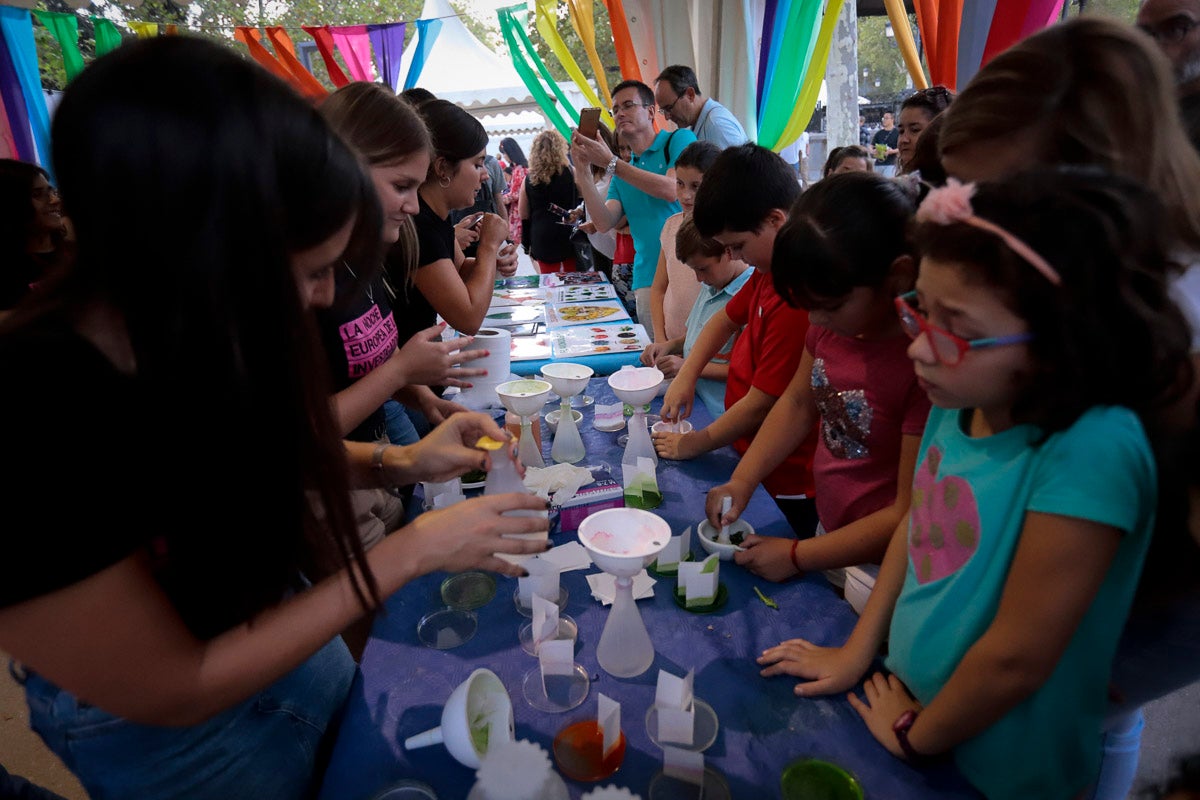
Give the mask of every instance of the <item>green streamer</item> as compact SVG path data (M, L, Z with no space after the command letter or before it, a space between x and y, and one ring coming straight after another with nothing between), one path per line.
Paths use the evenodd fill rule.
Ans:
M100 57L118 48L122 43L122 37L119 30L113 22L104 18L92 16L90 18L93 24L96 47L96 56Z
M518 39L520 31L519 24L513 16L511 8L503 8L498 10L501 31L507 45L512 63L535 100L554 126L564 137L569 138L571 126L563 117L558 108L545 90L527 59L527 54L523 52Z
M521 42L530 62L538 71L545 83L553 92L573 125L578 125L579 114L563 92L536 51L526 32L527 25L526 8L522 5L508 7L510 17L514 22L513 30Z
M778 145L797 102L805 73L811 59L815 37L823 4L822 0L802 0L791 4L786 22L782 41L788 45L780 50L767 95L764 99L764 111L759 129L759 144L773 149Z
M52 32L59 44L63 54L64 67L68 81L73 80L84 68L83 57L78 46L78 21L75 13L52 12L39 10L33 10L34 14L45 27Z

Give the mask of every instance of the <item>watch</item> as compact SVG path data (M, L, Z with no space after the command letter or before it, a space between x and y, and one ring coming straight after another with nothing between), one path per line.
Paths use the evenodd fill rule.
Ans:
M617 155L613 155L605 170L605 174L606 178L611 178L615 173L619 159Z

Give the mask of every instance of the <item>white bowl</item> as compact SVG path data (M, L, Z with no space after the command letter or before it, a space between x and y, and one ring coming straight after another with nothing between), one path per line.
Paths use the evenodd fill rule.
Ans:
M569 397L577 395L585 390L590 379L594 373L593 368L583 365L564 362L557 362L544 365L540 370L540 374L551 384L555 393L562 397Z
M709 554L717 554L720 560L725 561L731 560L734 553L744 550L744 548L733 544L726 545L718 542L719 528L714 528L705 518L697 527L698 537L703 548ZM731 538L738 533L746 535L754 534L754 529L752 525L740 517L729 526L729 530Z
M539 413L547 401L552 389L551 384L545 381L532 379L520 379L505 382L496 387L496 393L504 406L510 411L524 417L531 417Z
M678 423L678 431L671 431L672 424L661 420L652 424L651 431L656 433L663 432L677 432L683 434L692 432L694 428L691 422L687 420L683 420Z
M545 421L552 433L556 432L561 415L561 409L555 409L545 414ZM572 408L571 415L575 421L577 428L583 420L583 415L581 411Z
M612 508L593 513L582 521L576 535L599 569L618 577L633 577L655 558L672 536L669 524L652 512L629 508Z
M655 367L638 367L636 368L623 368L609 376L608 382L618 399L636 408L650 403L655 397L664 379L663 373Z

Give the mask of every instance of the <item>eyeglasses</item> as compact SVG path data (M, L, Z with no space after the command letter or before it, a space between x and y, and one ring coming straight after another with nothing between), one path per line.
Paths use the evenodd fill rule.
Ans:
M1181 41L1196 28L1200 26L1200 22L1185 14L1178 14L1158 23L1151 25L1138 25L1140 29L1156 40L1160 44L1173 44Z
M679 101L682 98L677 97L674 101L668 104L663 104L659 106L659 111L665 116L669 116L669 114L673 108Z
M614 117L623 112L631 112L634 108L643 107L647 107L653 104L648 104L632 101L626 101L622 103L615 104L611 110L611 112Z
M961 362L967 351L974 349L981 349L1026 343L1035 337L1030 333L966 340L930 323L925 315L913 306L918 294L914 291L898 296L894 301L904 331L910 338L915 339L923 333L927 336L932 352L937 361L948 366L954 366Z

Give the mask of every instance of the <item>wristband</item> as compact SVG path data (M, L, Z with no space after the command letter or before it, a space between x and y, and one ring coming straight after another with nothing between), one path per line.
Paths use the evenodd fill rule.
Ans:
M619 159L617 155L613 155L605 170L605 174L607 178L611 178L615 173Z
M918 716L918 712L910 709L902 713L894 723L892 727L902 752L907 760L915 764L920 764L930 762L931 758L917 752L911 745L908 738L908 733Z
M805 572L799 563L797 557L797 549L800 539L795 539L791 545L790 554L790 558L791 562L801 575Z
M388 479L385 471L384 460L384 455L387 449L393 445L387 442L382 442L377 445L372 453L370 464L372 470L378 477L378 481L387 492L395 494L398 490L398 487Z

